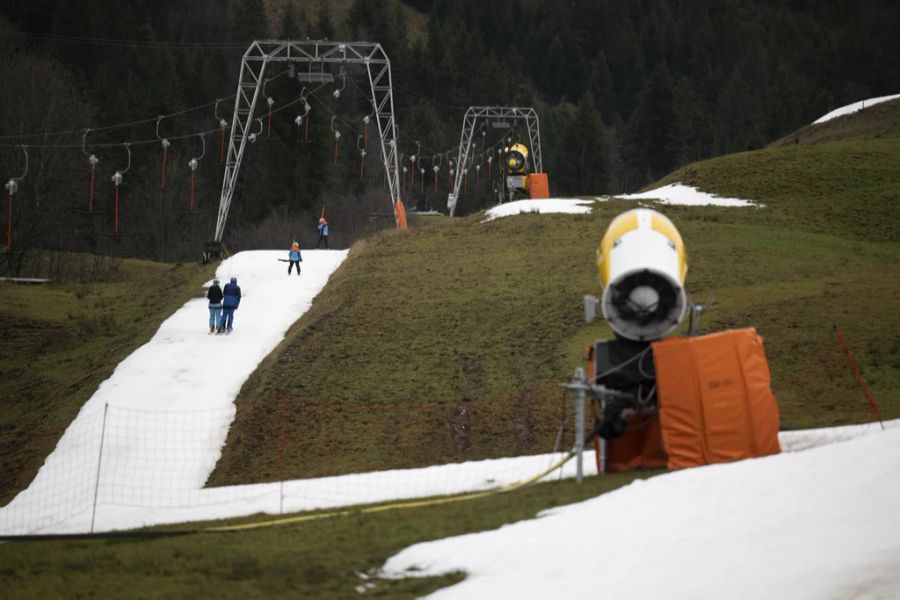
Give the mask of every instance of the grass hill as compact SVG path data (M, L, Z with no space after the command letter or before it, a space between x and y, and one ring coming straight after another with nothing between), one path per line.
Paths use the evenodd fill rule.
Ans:
M604 325L584 326L581 315L581 294L599 292L593 252L611 218L634 204L611 200L584 217L522 215L482 224L476 216L415 227L407 232L383 232L358 245L313 306L243 388L237 402L238 414L211 485L276 479L279 406L286 406L289 478L430 464L550 450L560 414L559 386L582 361L587 343L610 332ZM680 229L689 253L688 289L694 299L717 299L704 321L706 330L754 326L765 336L784 428L798 428L864 421L871 418L834 338L833 323L842 327L885 416L900 417L900 207L899 137L890 126L873 137L838 121L833 141L766 148L693 164L666 177L661 183L680 181L714 193L757 200L764 208L663 207Z
M416 223L410 232L382 232L357 245L324 291L242 389L225 453L211 481L246 483L275 477L277 415L282 402L288 409L288 477L295 477L547 450L560 416L558 384L581 363L587 342L610 333L604 324L582 325L580 295L599 291L593 264L595 247L612 217L635 204L611 200L587 216L517 216L483 224L474 218ZM765 209L664 207L684 236L689 255L688 291L697 299L717 298L703 322L708 330L755 325L765 337L784 428L865 421L870 415L834 341L831 324L840 324L886 419L900 417L900 274L898 134L881 132L866 136L849 132L845 138L777 146L691 165L665 179L699 185L703 190L761 201ZM20 596L107 595L147 596L278 595L288 589L300 597L345 598L365 593L414 598L459 580L463 575L394 581L370 579L371 570L410 543L495 527L534 515L538 510L604 493L643 474L630 473L586 480L580 487L568 480L468 502L346 517L241 533L148 539L0 544L0 574ZM0 285L2 422L4 499L27 482L81 404L122 358L151 336L162 320L189 297L212 272L199 266L57 257L67 268L43 264L32 274L53 277L50 287Z
M780 147L799 144L810 144L853 139L879 138L900 135L900 98L868 107L863 110L818 124L810 124L772 143L769 147Z

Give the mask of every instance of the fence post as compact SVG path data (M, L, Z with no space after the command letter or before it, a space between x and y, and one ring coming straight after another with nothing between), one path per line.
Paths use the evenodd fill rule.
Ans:
M91 520L90 533L94 532L95 519L98 497L101 472L102 458L105 439L105 433L107 421L108 403L104 405L100 445L98 455L98 460L94 494Z
M282 396L280 403L280 419L279 452L279 468L280 472L279 476L280 482L280 514L284 514L284 491L285 469L285 402Z
M575 403L575 440L576 462L576 482L581 483L583 479L583 461L584 439L585 411L585 378L584 369L580 367L575 370L575 379L580 385L576 388Z

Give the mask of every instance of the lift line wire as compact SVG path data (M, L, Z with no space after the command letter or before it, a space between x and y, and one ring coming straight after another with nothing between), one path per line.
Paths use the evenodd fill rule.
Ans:
M23 32L0 32L0 37L11 38L18 38L42 41L89 45L145 48L154 49L199 49L222 50L244 50L251 42L188 42L147 41L120 39L99 38L52 34L39 34Z
M178 111L170 114L158 115L154 117L128 122L119 123L97 127L90 127L91 131L96 132L122 128L149 123L156 122L159 118L168 119L204 109L214 105L218 102L232 99L226 97L210 102ZM50 137L79 134L83 133L85 128L75 130L68 130L27 134L13 134L0 136L0 140L41 137Z
M160 120L178 116L213 106L222 99L218 99L215 101L173 113L135 121L96 128L88 128L92 133L142 124L156 123ZM72 135L76 134L83 135L85 129L44 133L0 136L0 140L49 136ZM220 130L217 125L214 129L167 137L170 141L186 139L196 136L218 132ZM32 148L62 148L83 147L80 143L70 144L28 144ZM272 110L272 114L282 111L302 101L303 97L299 97ZM128 142L135 147L159 142L159 138L149 139L150 138ZM90 144L91 148L102 147L111 147L120 146L123 142L104 142ZM0 144L0 148L13 148L22 144ZM307 93L311 95L327 84L323 83Z
M451 496L442 496L416 500L400 501L386 504L368 505L362 507L301 514L295 516L249 522L234 525L214 526L189 529L134 531L114 531L99 533L0 535L0 542L45 541L103 539L133 539L191 535L193 534L234 532L315 521L346 516L374 514L400 509L411 509L444 505L464 501L485 498L518 490L534 484L554 471L561 468L576 455L576 448L572 447L564 456L542 471L523 480L493 489Z

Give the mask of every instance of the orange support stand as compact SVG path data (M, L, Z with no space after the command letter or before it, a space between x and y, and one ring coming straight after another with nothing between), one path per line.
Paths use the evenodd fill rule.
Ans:
M401 200L394 201L395 222L396 221L397 228L403 230L407 229L407 220L404 206Z

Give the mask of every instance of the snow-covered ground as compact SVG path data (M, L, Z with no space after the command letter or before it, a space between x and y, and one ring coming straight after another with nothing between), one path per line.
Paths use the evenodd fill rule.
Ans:
M677 183L664 186L645 192L614 196L618 199L635 200L651 200L666 205L746 207L763 207L763 204L743 199L721 197L701 191L694 187ZM594 202L608 201L611 196L602 196L592 199L566 198L532 199L519 200L498 205L486 211L481 222L487 222L498 218L521 214L552 213L562 213L581 214L590 212Z
M835 118L860 111L877 104L895 99L900 98L900 94L895 94L867 99L846 105L831 111L814 121L813 124L820 124L826 122Z
M677 183L660 187L649 191L618 196L615 198L634 200L653 200L666 205L707 206L746 207L761 207L765 205L743 199L722 197L699 190L694 187Z
M510 202L498 205L487 210L482 222L490 221L498 218L520 214L539 213L545 214L552 213L562 213L579 214L590 213L593 204L593 200L585 199L549 198L551 199L529 199Z
M823 599L900 597L900 429L895 421L887 431L870 427L870 434L848 441L753 460L688 469L661 475L581 503L549 510L535 518L489 531L414 545L388 560L381 574L388 577L425 576L465 570L467 577L463 582L435 593L433 598L662 598Z

